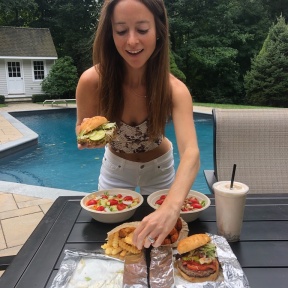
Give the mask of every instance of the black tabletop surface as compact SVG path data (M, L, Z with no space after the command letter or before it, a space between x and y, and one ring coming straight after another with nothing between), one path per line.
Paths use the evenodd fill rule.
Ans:
M64 249L74 249L94 251L99 249L105 240L107 232L122 223L112 224L106 224L95 221L87 212L82 209L79 203L81 198L76 196L72 197L59 197L54 203L8 268L0 279L0 287L10 288L39 288L50 287L64 256ZM231 247L242 267L252 288L288 287L288 194L263 195L249 195L246 201L244 219L240 242L230 243ZM208 195L212 200L211 206L202 213L199 219L189 223L189 234L206 233L217 234L215 208L213 195ZM145 200L142 206L138 208L134 216L127 221L138 221L153 210Z

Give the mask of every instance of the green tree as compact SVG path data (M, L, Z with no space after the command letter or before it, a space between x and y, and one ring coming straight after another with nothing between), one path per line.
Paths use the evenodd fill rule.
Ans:
M186 77L184 73L179 69L175 61L175 57L173 53L173 52L170 51L169 56L170 54L170 71L173 75L179 79L184 82L186 81ZM177 58L177 55L176 56Z
M281 16L277 19L277 23L271 27L262 48L257 56L252 61L251 70L247 72L244 79L245 81L245 86L247 97L247 102L253 105L262 105L282 107L288 107L288 26L285 22L285 18Z
M76 67L73 63L72 57L66 56L58 59L52 67L49 73L42 83L42 89L45 93L50 95L54 98L75 98L75 92L78 81L77 71Z
M261 0L249 1L251 0L220 0L216 1L188 0L165 0L169 16L171 41L172 51L179 56L175 59L176 63L186 76L186 83L192 92L197 101L227 103L240 103L244 101L243 75L250 66L250 59L261 46L266 35L268 27L270 26L268 18L263 6Z
M38 7L37 3L33 0L0 0L0 25L7 26L29 26L30 23L33 18L33 14L37 11Z

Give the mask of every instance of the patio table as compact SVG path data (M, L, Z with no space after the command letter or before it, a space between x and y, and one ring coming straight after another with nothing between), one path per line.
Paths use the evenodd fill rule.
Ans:
M65 196L57 199L12 262L0 279L0 287L34 288L50 287L64 256L64 249L97 250L105 241L106 233L119 224L106 224L95 221L80 205L80 196ZM232 249L246 274L251 287L256 288L274 287L283 288L288 286L288 194L263 194L259 195L248 195L246 203L242 232L240 242L230 243ZM189 223L190 234L205 233L217 234L214 195L208 195L212 202L210 207L204 211L200 218L193 222ZM141 220L144 216L153 211L148 205L145 198L144 203L127 222Z

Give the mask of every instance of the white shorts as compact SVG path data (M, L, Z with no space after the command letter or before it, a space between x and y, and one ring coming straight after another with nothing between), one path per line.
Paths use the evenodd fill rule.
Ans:
M115 188L118 188L134 190L139 186L141 195L148 195L158 190L170 188L174 179L175 175L173 151L173 147L171 142L171 149L163 155L151 161L143 163L139 162L129 161L117 156L111 152L106 145L99 178L98 185L98 190L103 190Z

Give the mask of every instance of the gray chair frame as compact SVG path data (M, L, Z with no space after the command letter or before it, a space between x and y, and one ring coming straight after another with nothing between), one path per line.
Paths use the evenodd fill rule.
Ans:
M235 181L242 182L248 185L250 189L249 193L257 194L264 193L288 193L288 109L282 108L269 109L212 109L213 121L213 154L214 170L204 170L206 181L211 192L213 193L212 185L217 181L230 180L232 174L233 164L237 164Z

